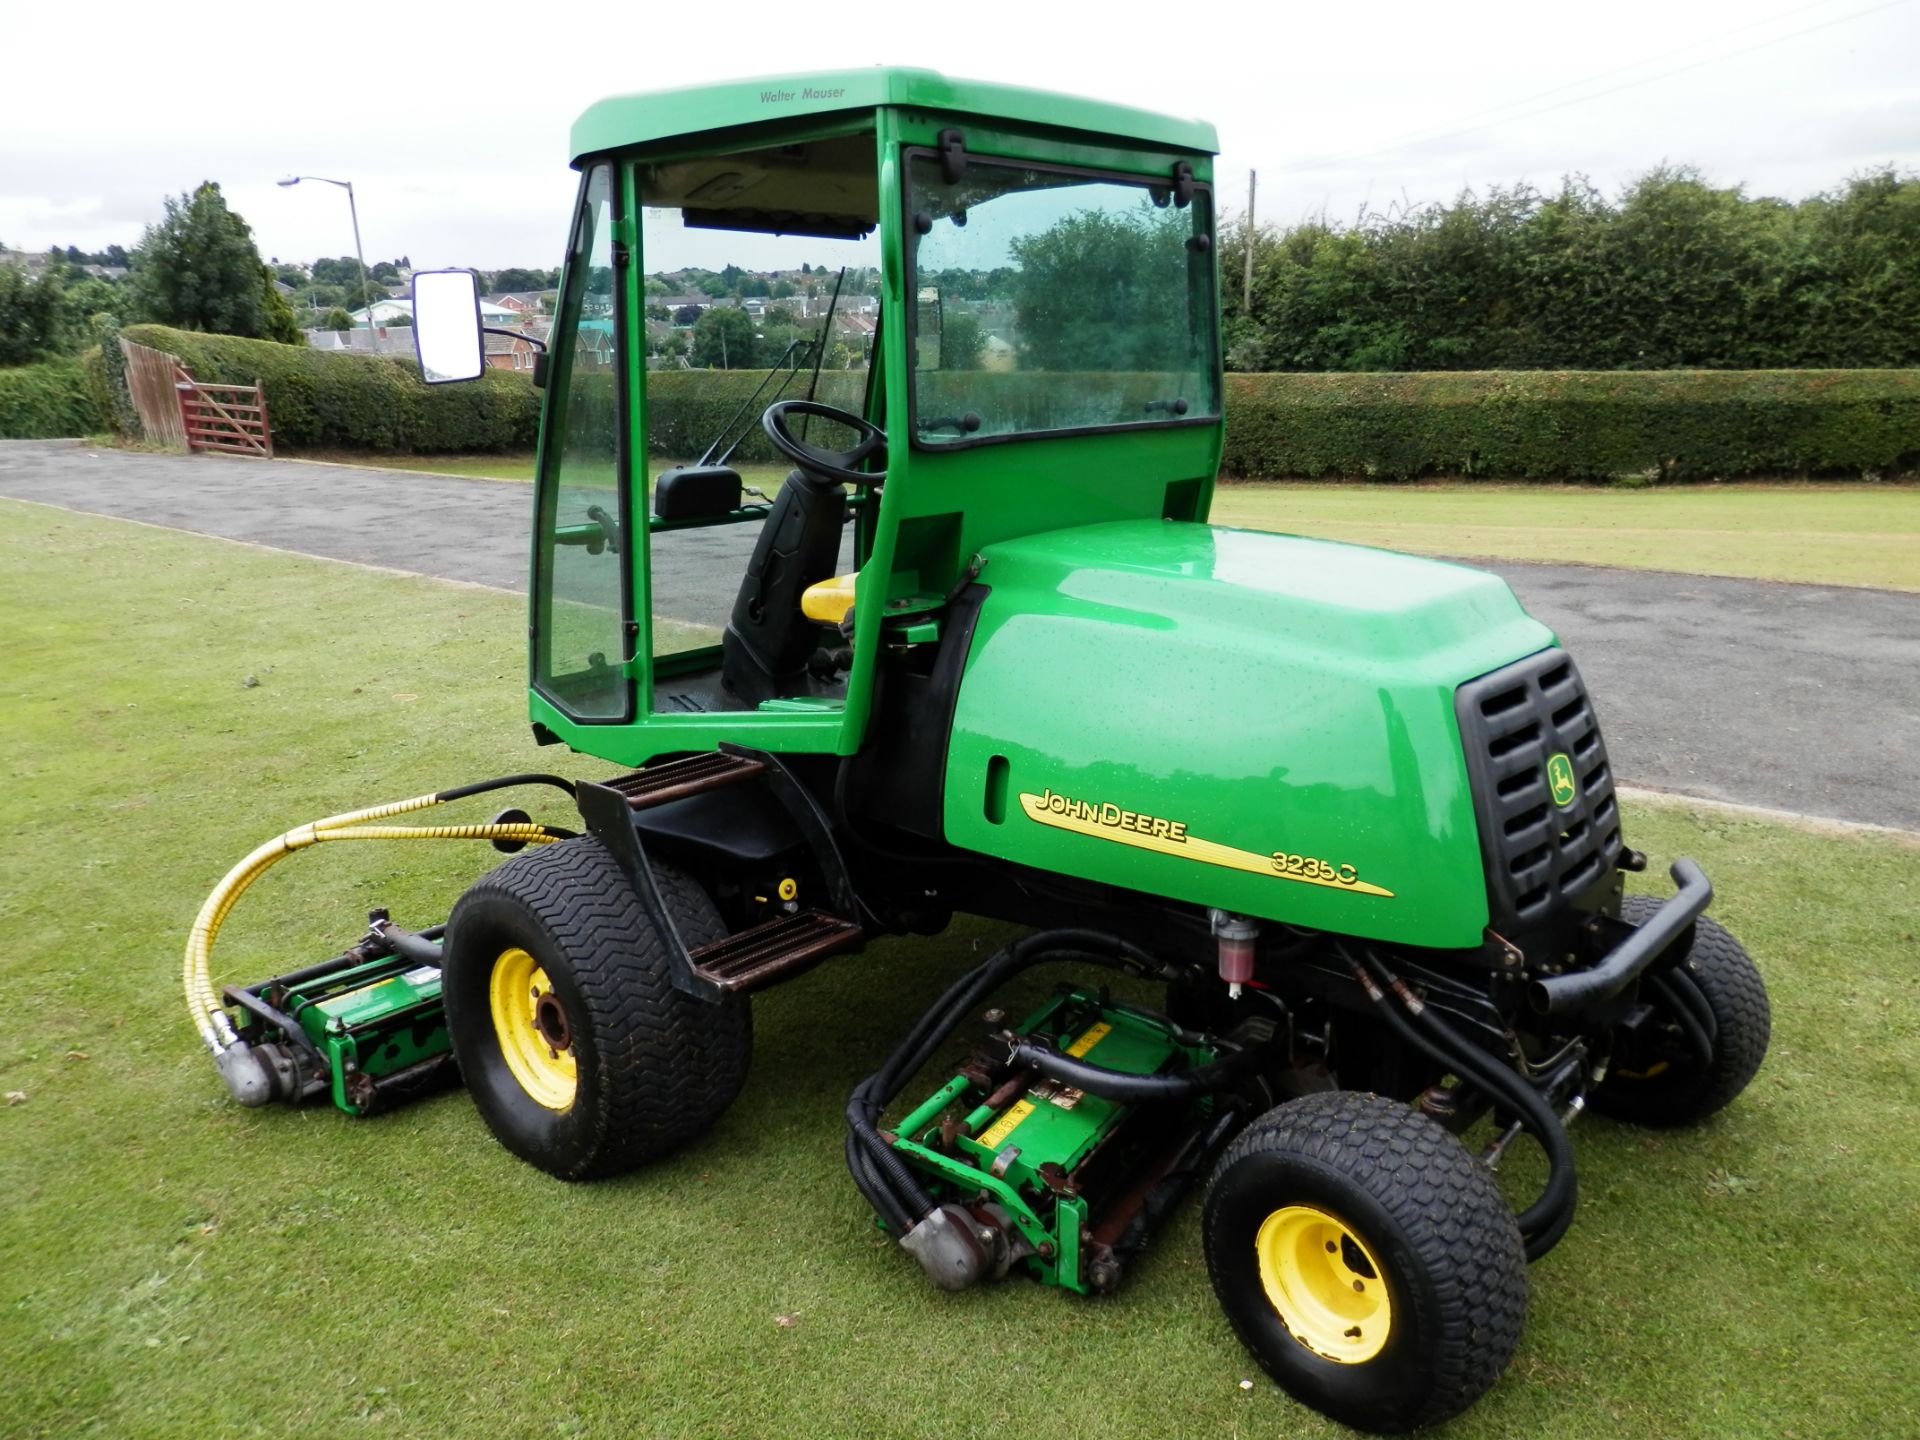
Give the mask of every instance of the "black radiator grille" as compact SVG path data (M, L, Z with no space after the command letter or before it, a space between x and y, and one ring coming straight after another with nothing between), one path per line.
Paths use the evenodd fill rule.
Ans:
M1518 929L1546 919L1612 871L1621 846L1618 810L1605 745L1577 668L1564 651L1549 649L1460 686L1456 695L1456 709L1475 801L1493 925L1496 930Z

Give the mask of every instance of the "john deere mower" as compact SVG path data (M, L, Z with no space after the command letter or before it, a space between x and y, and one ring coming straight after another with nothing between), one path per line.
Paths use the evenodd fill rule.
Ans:
M1647 858L1627 845L1595 704L1573 659L1493 574L1379 550L1207 525L1223 436L1211 126L1132 108L884 68L609 99L585 111L571 137L580 182L544 387L532 544L529 701L534 739L608 762L601 777L513 776L306 826L255 852L209 902L188 954L189 1001L237 1099L325 1097L357 1114L404 1097L452 1065L507 1150L567 1181L617 1174L696 1141L738 1094L750 1060L752 996L885 935L935 935L959 912L1013 923L1024 936L944 988L848 1100L846 1163L879 1222L936 1285L953 1290L1017 1273L1083 1295L1113 1291L1185 1189L1203 1181L1205 1261L1221 1306L1253 1357L1293 1396L1353 1426L1393 1432L1460 1412L1499 1378L1521 1334L1531 1262L1566 1235L1577 1200L1568 1122L1587 1109L1643 1126L1684 1126L1725 1107L1754 1077L1769 1039L1767 994L1743 949L1705 914L1712 887L1695 863L1675 858L1665 899L1623 894ZM206 951L239 890L278 856L312 842L426 833L525 848L459 897L445 926L407 931L376 911L365 939L331 962L216 993ZM871 257L804 298L803 331L694 463L649 475L648 455L695 450L689 376L649 367L648 261L701 229ZM471 274L415 275L416 333L426 380L474 378L486 360ZM524 811L420 833L390 823L405 812L520 783L559 786L567 824L535 824ZM1523 1133L1546 1152L1545 1184L1516 1215L1491 1172ZM755 425L792 471L763 495L730 463Z

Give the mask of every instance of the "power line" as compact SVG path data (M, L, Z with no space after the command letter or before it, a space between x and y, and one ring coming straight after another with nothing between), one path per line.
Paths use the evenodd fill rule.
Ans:
M1689 72L1696 69L1734 59L1832 27L1910 3L1910 0L1888 0L1881 4L1839 16L1743 47L1703 58L1616 85L1496 119L1463 124L1440 132L1426 134L1369 150L1324 156L1278 168L1284 173L1301 172L1361 160L1503 124L1507 124ZM1530 97L1539 99L1637 68L1635 64ZM1783 12L1757 24L1767 24L1828 2L1817 0L1815 4ZM1479 114L1497 114L1501 107Z

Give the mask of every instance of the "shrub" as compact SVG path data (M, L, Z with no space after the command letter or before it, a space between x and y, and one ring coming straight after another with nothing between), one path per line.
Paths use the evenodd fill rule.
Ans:
M109 312L93 316L92 327L96 344L83 353L81 358L89 390L96 406L115 434L134 436L140 434L140 424L126 376L126 358L119 342L121 328L119 320Z
M196 379L204 382L263 386L275 444L291 448L327 447L393 453L529 449L535 441L541 396L524 374L492 369L475 382L435 386L424 385L412 358L322 352L311 348L138 325L125 328L128 339L178 356Z
M1904 474L1920 468L1920 370L1837 371L1435 372L1411 374L1260 374L1227 376L1224 474L1235 477L1408 479L1428 475L1505 479L1592 480L1634 475L1671 480L1727 479L1745 476L1843 476Z
M70 358L8 369L0 369L0 438L21 439L78 437L103 431L107 423L89 385L81 360Z

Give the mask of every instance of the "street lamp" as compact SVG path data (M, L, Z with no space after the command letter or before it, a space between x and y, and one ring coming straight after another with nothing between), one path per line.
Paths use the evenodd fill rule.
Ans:
M373 301L362 249L352 186L351 182L312 176L290 176L276 182L282 187L291 187L305 180L331 184L346 189L355 239L356 255L362 279L363 303L367 311L370 341L374 338L375 322L373 311Z

